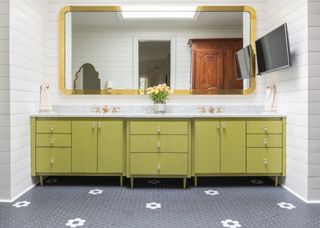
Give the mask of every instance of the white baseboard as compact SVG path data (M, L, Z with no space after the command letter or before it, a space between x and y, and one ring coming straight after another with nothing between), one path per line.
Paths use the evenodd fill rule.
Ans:
M303 201L308 204L320 204L320 200L308 200L303 197L288 187L283 185L281 186L291 193Z
M3 203L11 203L13 202L27 192L36 186L38 184L34 184L30 186L21 192L10 200L4 200L0 199L0 202Z

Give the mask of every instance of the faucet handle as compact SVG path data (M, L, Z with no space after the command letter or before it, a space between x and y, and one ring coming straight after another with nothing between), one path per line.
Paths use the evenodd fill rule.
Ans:
M101 112L100 107L96 106L93 106L92 108L92 112L93 111L97 113L100 113Z
M205 107L198 107L197 109L202 113L206 113Z
M216 112L218 113L222 113L224 109L222 107L218 107Z
M112 113L118 113L116 112L120 111L120 107L114 106L112 109Z

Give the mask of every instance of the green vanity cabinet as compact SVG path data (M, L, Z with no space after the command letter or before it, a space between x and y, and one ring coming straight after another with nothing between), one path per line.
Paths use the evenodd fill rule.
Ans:
M144 177L171 178L183 178L183 186L186 187L186 178L191 177L191 162L190 158L191 138L191 120L181 120L174 119L170 120L166 119L157 119L133 120L127 120L127 177L129 177L131 181L131 187L133 187L134 178Z
M285 176L286 148L286 118L243 118L205 119L201 118L193 120L193 174L195 178L195 185L197 185L197 180L199 176L274 176L276 185L277 185L279 176Z
M40 176L41 185L43 183L42 178L44 176L56 175L111 176L120 176L120 182L122 186L124 171L124 153L125 143L124 138L125 127L123 119L111 118L105 119L101 118L31 118L31 125L32 167L32 176Z
M98 136L97 131L97 122L92 120L73 120L72 123L72 172L77 173L96 173L98 164L97 163L97 140Z

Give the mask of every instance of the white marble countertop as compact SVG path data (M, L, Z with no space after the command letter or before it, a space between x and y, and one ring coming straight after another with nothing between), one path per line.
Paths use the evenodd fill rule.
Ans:
M166 113L162 114L148 113L108 113L104 114L100 113L56 113L53 112L49 113L35 113L31 114L31 117L49 117L72 118L70 117L79 118L90 118L88 117L95 118L244 118L248 117L253 118L273 118L271 117L277 118L284 117L287 115L280 113L267 112L255 113L213 113L215 114L209 113Z

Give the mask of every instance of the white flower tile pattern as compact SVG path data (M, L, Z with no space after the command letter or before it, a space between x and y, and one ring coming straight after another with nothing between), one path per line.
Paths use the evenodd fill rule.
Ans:
M155 185L160 183L160 181L158 180L153 179L155 180L149 180L148 183L151 184Z
M25 207L26 207L30 205L32 203L28 201L20 201L18 202L17 202L11 206L18 208Z
M92 189L94 190L90 190L89 193L89 194L94 195L102 194L103 192L103 190L99 189Z
M79 218L74 218L76 219L72 219L68 220L68 221L65 225L68 227L73 227L71 228L78 227L84 226L84 225L86 221L86 220Z
M58 179L52 178L48 179L47 180L46 178L45 183L50 184L57 183L58 181Z
M250 180L251 183L259 185L265 183L261 180L257 179L252 179L254 180Z
M296 206L292 205L294 204L283 202L279 203L276 204L281 208L288 209L290 210L296 208Z
M223 227L230 228L236 228L241 227L241 223L240 225L239 221L228 219L227 220L221 221Z
M215 195L219 195L219 192L214 190L205 190L205 192L204 190L205 194L214 196Z
M152 202L150 203L146 203L146 208L152 209L152 210L156 209L160 209L161 207L161 203Z

